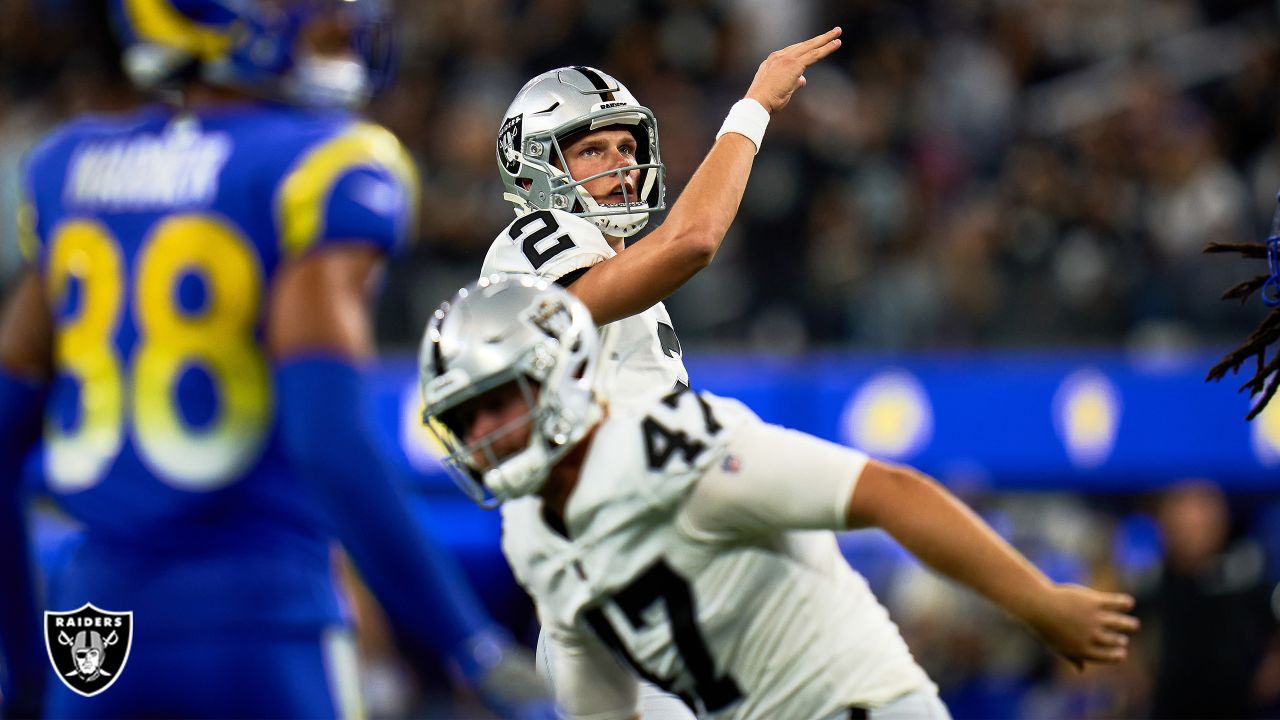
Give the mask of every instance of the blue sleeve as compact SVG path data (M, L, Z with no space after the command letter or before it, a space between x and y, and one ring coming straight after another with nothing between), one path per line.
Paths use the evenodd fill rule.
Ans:
M3 715L11 717L38 716L47 666L42 636L42 623L36 598L34 569L29 542L26 510L20 481L22 462L39 436L44 398L44 386L25 382L0 370L0 575L6 586L0 594L0 657L3 661L0 690L3 695Z
M427 540L413 522L394 476L399 466L381 455L365 424L363 376L360 370L345 361L328 358L304 358L287 361L277 371L279 413L286 450L300 472L308 479L336 535L354 561L363 578L381 604L410 652L432 652L460 663L466 673L469 656L474 653L477 639L497 633L453 558Z
M419 182L414 162L390 132L379 126L366 123L355 123L343 127L341 131L307 147L280 180L275 195L275 213L282 254L285 258L295 258L328 245L356 242L371 244L388 254L401 250L416 233Z
M410 229L409 190L384 168L361 167L352 170L337 181L326 210L326 237L321 244L329 244L355 238L371 242L389 254L397 252L408 244Z

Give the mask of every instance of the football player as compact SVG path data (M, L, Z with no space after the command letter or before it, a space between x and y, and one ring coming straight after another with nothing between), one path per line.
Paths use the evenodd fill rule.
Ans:
M1129 613L1132 597L1053 583L939 484L911 468L875 461L858 451L765 423L740 403L678 387L663 398L606 401L608 382L597 382L605 352L588 311L571 293L536 277L497 275L466 288L437 311L424 338L419 361L429 426L449 450L447 468L475 498L496 502L523 498L537 511L504 516L503 549L553 641L557 698L573 717L636 718L638 677L678 694L701 716L741 718L949 717L933 684L913 658L885 609L840 554L833 531L879 526L927 564L996 602L1074 664L1120 662L1139 623Z
M497 137L497 160L507 199L514 204L517 218L496 237L483 264L482 275L498 272L531 273L553 280L580 297L599 323L614 323L618 347L612 369L620 377L615 392L630 395L660 394L688 381L678 338L662 300L711 262L735 216L771 114L785 108L795 91L805 84L804 70L840 48L839 28L773 53L762 63L744 98L731 108L715 142L662 225L629 247L623 243L645 227L651 213L665 209L665 185L656 118L615 77L584 65L543 72L524 85L506 112ZM679 703L665 700L645 686L645 716L676 720L690 717ZM503 515L530 511L526 505L514 503L503 506ZM550 663L539 661L545 676Z
M369 290L385 260L413 236L418 185L413 164L391 133L353 113L390 78L391 20L377 0L116 0L114 8L129 77L177 102L152 105L126 115L81 117L53 131L33 150L26 164L19 236L27 267L0 320L0 570L7 584L0 598L5 713L31 714L50 669L41 643L18 484L20 462L41 434L47 489L85 527L84 537L48 587L47 606L58 611L88 603L134 614L135 630L127 669L103 695L84 699L52 681L44 703L51 716L322 717L360 714L353 678L353 648L334 578L334 539L338 539L386 610L407 652L450 659L503 712L550 710L531 665L482 611L453 561L417 533L364 420L362 376L373 355Z
M484 262L481 275L501 272L538 274L572 290L602 325L617 321L620 393L666 392L677 382L687 383L680 345L662 301L711 262L734 218L771 115L787 106L794 92L805 84L804 70L840 47L840 27L772 54L761 64L744 98L732 106L714 144L661 226L627 248L623 241L645 227L650 214L665 209L665 186L656 119L619 81L602 71L582 66L560 68L535 76L520 90L506 113L497 138L497 160L507 199L514 204L517 217L493 242Z

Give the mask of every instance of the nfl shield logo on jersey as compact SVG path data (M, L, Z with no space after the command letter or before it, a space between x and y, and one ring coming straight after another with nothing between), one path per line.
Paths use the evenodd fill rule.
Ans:
M62 682L71 690L85 697L97 695L111 686L125 667L131 647L133 612L105 612L88 603L76 610L67 612L45 612L45 642L50 659Z

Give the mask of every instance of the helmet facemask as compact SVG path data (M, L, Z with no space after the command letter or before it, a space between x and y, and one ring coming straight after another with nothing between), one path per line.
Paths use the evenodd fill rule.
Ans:
M518 372L508 383L512 383L523 400L526 412L470 443L465 440L470 423L460 417L463 403L440 410L436 417L428 417L424 414L429 429L448 453L442 461L457 485L474 501L487 508L496 506L501 500L486 490L485 476L488 471L496 469L522 451L500 453L496 445L509 435L521 432L530 433L539 420L537 402L539 387L530 377ZM501 392L504 383L484 392Z

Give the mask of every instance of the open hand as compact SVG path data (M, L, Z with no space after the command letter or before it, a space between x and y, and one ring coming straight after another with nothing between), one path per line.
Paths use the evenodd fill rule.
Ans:
M823 34L771 53L761 64L745 96L758 102L771 113L781 109L788 104L793 93L807 83L803 73L806 68L833 53L841 44L839 37L843 31L840 27L836 27Z
M1077 585L1064 584L1053 586L1045 603L1028 622L1047 644L1082 671L1087 662L1114 664L1122 661L1127 656L1129 636L1139 629L1139 620L1128 614L1135 604L1133 598L1127 594L1103 592Z

